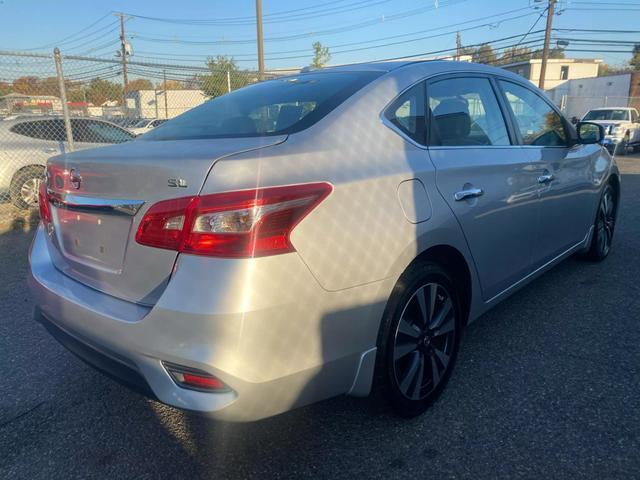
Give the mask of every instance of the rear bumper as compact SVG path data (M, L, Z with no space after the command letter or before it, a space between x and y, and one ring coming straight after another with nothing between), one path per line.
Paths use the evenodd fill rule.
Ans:
M36 316L60 342L88 363L129 386L172 406L204 413L217 418L234 421L250 421L269 416L309 403L350 391L357 384L356 394L367 395L372 372L360 367L367 351L367 366L375 343L387 288L382 282L340 292L327 292L319 286L297 254L240 261L181 256L172 277L158 302L151 308L124 301L97 291L66 276L56 269L51 260L47 235L40 226L31 249L29 283L36 305ZM163 366L163 361L210 372L229 386L231 391L212 393L184 389L175 383Z

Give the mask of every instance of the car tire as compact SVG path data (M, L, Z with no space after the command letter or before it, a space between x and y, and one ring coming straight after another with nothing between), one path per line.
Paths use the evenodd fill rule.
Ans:
M44 178L45 167L41 166L31 166L19 170L14 176L10 184L10 197L12 202L17 208L26 209L37 206L38 198L38 192L40 183Z
M594 224L594 231L589 249L586 256L593 261L602 261L608 256L610 252L614 234L617 209L617 199L616 192L612 185L608 183L603 190L596 214L596 218Z
M463 321L460 295L449 274L439 264L429 261L422 261L413 265L404 273L395 286L384 313L379 335L374 388L378 403L389 404L398 415L410 418L423 413L441 394L449 379L455 363L461 337Z

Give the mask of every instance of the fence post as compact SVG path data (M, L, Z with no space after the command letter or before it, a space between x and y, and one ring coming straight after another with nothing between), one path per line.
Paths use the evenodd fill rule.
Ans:
M232 92L231 91L231 86L230 71L227 71L227 83L228 93Z
M60 94L60 97L62 105L62 110L69 151L75 151L73 135L71 126L66 94L66 89L64 81L64 76L62 67L62 63L60 51L57 46L54 50L54 58Z

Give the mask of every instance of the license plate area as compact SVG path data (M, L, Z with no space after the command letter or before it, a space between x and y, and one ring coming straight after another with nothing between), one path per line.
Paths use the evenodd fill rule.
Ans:
M53 213L56 226L56 239L62 253L67 260L79 263L85 266L101 269L118 274L122 272L132 220L130 216L118 215L107 213L79 211L62 208L55 208Z

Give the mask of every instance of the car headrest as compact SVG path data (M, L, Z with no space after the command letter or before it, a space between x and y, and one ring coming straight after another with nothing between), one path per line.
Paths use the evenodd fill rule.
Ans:
M298 121L302 112L302 106L290 105L285 105L280 108L278 116L276 123L276 131L282 130L292 125Z
M471 124L471 118L468 112L468 105L466 101L462 99L445 99L433 111L433 116L437 130L442 141L449 145L464 144L470 132Z

